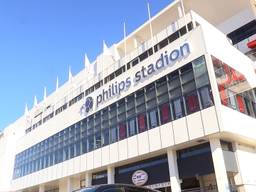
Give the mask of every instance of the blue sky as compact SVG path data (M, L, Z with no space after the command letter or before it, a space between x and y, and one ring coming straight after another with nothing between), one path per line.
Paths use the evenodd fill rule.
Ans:
M0 130L1 130L24 114L24 107L27 102L29 109L33 106L33 99L35 95L40 102L43 97L43 89L45 85L49 95L55 89L56 79L58 75L60 85L67 81L68 75L68 67L71 66L72 72L74 74L78 73L83 67L84 54L86 53L92 62L102 50L102 41L105 40L108 46L121 40L123 36L123 22L125 21L128 34L142 24L148 19L147 10L147 0L59 0L0 0L0 64L1 68L0 79ZM151 15L154 15L169 4L172 0L149 0L151 9Z

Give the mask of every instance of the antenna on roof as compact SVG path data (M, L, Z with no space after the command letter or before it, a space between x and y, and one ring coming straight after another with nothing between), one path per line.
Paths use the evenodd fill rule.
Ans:
M27 103L25 104L24 115L27 116L28 114L28 108Z
M68 81L71 82L72 80L72 76L71 67L69 65L69 76Z
M126 37L126 24L124 21L123 26L123 34L124 38L123 36L124 40L124 58L126 59L127 51ZM125 64L126 62L126 61L125 59Z
M90 65L90 62L86 53L85 52L84 59L84 66L86 70L89 69Z
M59 87L59 80L57 75L56 82L56 91Z
M103 55L107 55L111 56L112 55L109 48L107 46L104 40L103 41Z
M119 52L117 48L117 46L118 45L114 44L114 60L117 61L121 58Z
M34 95L34 107L38 104L37 99L36 95L35 97Z
M178 6L178 8L179 18L180 18L184 17L186 30L188 31L187 23L185 13L184 5L183 0L179 0L180 4L180 6Z
M153 42L153 31L152 27L151 14L149 1L148 0L147 5L148 13L149 23L150 31L151 39Z
M47 95L46 85L44 88L44 101L46 99Z

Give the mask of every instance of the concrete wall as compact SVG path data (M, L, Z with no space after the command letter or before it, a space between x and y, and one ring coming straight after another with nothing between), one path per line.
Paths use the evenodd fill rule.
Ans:
M255 175L256 171L256 164L255 166L256 158L256 150L255 146L246 145L241 143L237 143L239 144L236 144L236 155L238 163L239 173L239 174L236 178L236 184L241 187L238 187L242 190L240 191L252 192L256 191L256 179Z

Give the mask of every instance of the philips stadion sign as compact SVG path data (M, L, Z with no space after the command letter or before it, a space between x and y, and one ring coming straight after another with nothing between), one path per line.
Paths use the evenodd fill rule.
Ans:
M91 96L86 97L85 102L81 108L80 109L80 114L83 115L87 115L94 107L95 105L96 109L100 106L100 105L114 97L117 96L121 95L121 93L128 90L132 85L134 86L141 81L145 80L144 79L149 77L161 70L165 68L173 66L177 61L182 59L186 57L190 54L190 48L189 43L186 42L178 48L175 49L171 51L170 52L166 51L165 52L160 54L160 56L154 63L150 63L150 64L146 66L142 66L141 69L136 72L135 72L133 76L130 76L125 79L118 81L115 82L109 85L108 88L103 88L95 97Z

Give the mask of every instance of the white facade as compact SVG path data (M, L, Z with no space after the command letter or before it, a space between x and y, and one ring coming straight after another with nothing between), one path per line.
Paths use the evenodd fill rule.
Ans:
M247 22L255 19L255 1L240 0L235 3L230 0L224 1L231 7L221 11L223 1L201 0L184 0L186 16L179 18L178 9L180 5L178 1L174 2L154 17L151 21L154 37L150 38L149 21L143 25L131 34L124 40L114 45L96 58L89 68L82 71L33 108L26 114L5 129L0 137L0 191L48 191L53 190L69 192L80 188L82 180L87 187L92 184L93 174L102 171L107 171L107 183L115 183L115 168L148 159L163 154L167 156L170 180L170 184L173 191L181 191L182 187L176 152L183 149L203 143L210 143L214 172L203 177L196 175L201 187L205 189L210 186L217 186L217 191L231 191L230 185L234 186L240 191L256 191L255 171L256 149L256 116L252 117L229 108L223 105L220 96L211 55L217 58L245 76L248 82L241 90L245 91L256 87L256 77L252 60L230 43L226 35ZM70 126L99 111L164 76L184 66L203 55L204 55L214 102L213 106L205 108L145 131L80 155L73 158L17 178L13 179L14 161L16 155ZM69 106L71 100L139 55L183 27L187 23L192 22L193 29L167 45L125 72L100 87L80 100ZM133 78L143 67L156 62L166 51L169 55L174 50L179 50L185 42L189 45L190 52L173 63L155 72L137 83L133 83ZM131 85L117 96L113 96L104 102L99 103L99 96L113 84L124 81L131 76ZM94 99L94 107L86 115L79 113L88 96ZM222 140L232 143L233 152L223 150L221 144ZM56 110L66 103L68 107L56 115ZM43 123L43 119L53 112L54 116ZM29 128L41 120L41 124L28 131ZM128 53L124 58L124 44ZM216 14L213 9L220 9L220 13ZM118 53L122 59L115 60ZM98 102L97 108L95 102Z

